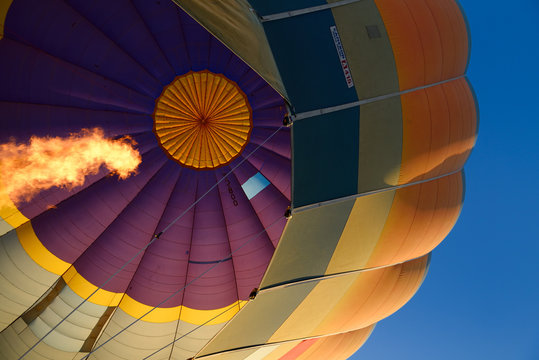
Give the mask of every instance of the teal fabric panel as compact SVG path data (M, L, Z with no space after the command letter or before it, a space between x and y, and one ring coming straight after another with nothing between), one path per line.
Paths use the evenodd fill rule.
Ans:
M293 158L293 196L292 203L294 208L356 194L358 185L359 143L359 107L347 109L294 122L292 134Z
M263 23L267 37L293 108L296 113L339 105L346 103L357 101L357 94L354 87L348 88L339 57L330 29L335 23L331 10L326 10L285 19Z
M257 11L259 15L263 16L295 10L307 8L320 5L325 5L328 3L324 0L249 0L249 2L253 8Z

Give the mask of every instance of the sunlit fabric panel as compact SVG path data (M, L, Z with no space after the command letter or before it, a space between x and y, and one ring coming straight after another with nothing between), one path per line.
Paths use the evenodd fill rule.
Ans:
M444 239L456 222L462 206L464 191L463 173L459 172L452 175L402 188L353 198L298 212L289 221L280 244L261 284L262 288L306 278L395 264L427 254ZM310 246L304 246L306 240ZM314 257L317 261L311 262Z
M328 359L345 360L354 353L357 349L363 345L373 331L375 324L362 329L322 337L318 337L302 340L296 340L279 343L272 343L244 349L240 349L232 351L197 357L201 359L216 360L239 360L243 359L250 360L258 359L271 360L312 359Z
M477 122L478 116L473 92L466 78L461 78L450 82L405 94L401 96L403 122L402 137L402 161L398 183L402 184L435 178L462 169L475 143L477 135Z
M332 0L194 2L190 0L160 1L13 0L0 6L0 123L0 144L31 144L32 138L61 139L98 128L108 141L128 141L142 160L134 173L124 179L103 166L85 176L83 185L56 184L21 198L7 190L18 169L0 165L0 319L0 357L17 358L36 344L27 357L33 359L125 359L136 358L173 359L202 358L226 360L347 358L364 343L377 322L397 311L415 294L426 275L431 251L442 241L457 221L464 197L463 167L477 138L478 103L465 75L470 43L466 20L455 0L363 0L342 3Z
M347 359L355 353L367 340L374 329L374 324L365 328L344 333L317 338L310 340L305 340L290 351L287 355L290 359L306 360L309 359L321 360L331 358L338 360L343 360ZM265 359L270 360L271 356Z
M349 331L367 327L388 316L404 305L413 295L422 283L427 271L430 255L398 265L367 271L340 274L339 276L318 278L298 282L294 284L286 284L272 288L262 288L256 299L245 307L202 351L199 355L207 355L221 352L229 348L234 349L266 343L271 343ZM265 327L259 327L258 322L265 323Z
M403 90L434 83L459 76L465 73L468 64L470 43L466 20L457 2L452 0L424 0L420 1L406 0L374 0L383 19L387 33L392 45L399 78L399 88Z
M464 178L462 172L445 177L392 191L360 197L356 199L352 210L326 269L325 274L332 274L364 268L368 269L397 263L422 256L432 251L448 234L458 219L464 199Z
M478 115L474 92L464 77L449 82L414 91L395 97L367 104L361 106L358 180L358 189L359 193L405 184L428 180L449 174L459 170L463 167L476 141L478 128Z

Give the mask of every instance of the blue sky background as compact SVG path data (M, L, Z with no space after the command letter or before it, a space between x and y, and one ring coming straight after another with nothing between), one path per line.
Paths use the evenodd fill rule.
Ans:
M468 75L477 94L480 110L479 139L466 167L466 198L460 218L452 232L433 253L429 274L416 296L398 312L379 323L368 341L351 359L355 360L414 359L505 359L527 360L539 359L539 53L539 0L492 1L478 0L460 0L470 24L472 35L472 54Z

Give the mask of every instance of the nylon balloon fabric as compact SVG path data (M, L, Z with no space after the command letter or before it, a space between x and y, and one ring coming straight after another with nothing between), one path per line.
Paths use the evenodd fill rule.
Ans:
M0 358L13 359L208 359L217 360L346 359L367 341L377 322L394 313L414 296L426 277L433 249L446 237L458 219L465 196L464 166L477 138L479 113L475 95L466 75L471 41L465 17L456 0L331 0L272 2L265 1L121 0L11 0L0 5L0 149L10 156L0 163Z
M168 2L105 2L15 1L10 5L0 46L3 87L1 91L2 143L12 138L22 143L36 135L44 138L65 137L82 129L101 128L107 138L131 137L143 159L136 174L124 180L109 176L106 168L87 176L83 185L72 188L54 186L40 192L31 200L2 206L3 240L16 244L21 253L2 265L23 268L8 279L9 287L3 287L4 303L3 328L15 321L29 308L38 305L46 309L27 318L30 332L39 337L56 324L62 316L110 278L74 315L43 340L36 351L78 352L94 345L89 339L112 317L109 327L119 318L135 318L171 295L177 293L144 320L151 327L158 327L162 337L168 340L203 322L219 309L234 305L234 311L212 322L202 335L196 334L192 343L208 338L243 305L252 289L257 287L278 242L284 223L283 212L290 203L290 151L289 130L285 129L267 141L251 157L247 156L282 124L285 108L283 99L248 66L175 5ZM209 136L191 131L192 138L215 139L201 148L196 141L186 142L181 133L166 144L173 147L193 145L184 152L205 162L204 151L227 155L217 168L211 166L200 172L169 159L169 150L161 147L155 132L155 110L162 92L188 71L215 75L243 94L247 132L242 144L238 144L237 107L229 101L230 96L212 82L206 90L194 87L186 96L193 99L203 94L209 99L201 104L219 116ZM167 103L174 119L191 114L194 122L201 122L201 112L174 95L179 104ZM173 222L173 226L115 276L110 277L161 231ZM231 256L232 251L276 221L271 233L263 233ZM224 258L220 265L183 291L184 285ZM234 168L233 172L203 198L203 194ZM198 199L202 199L179 220L173 220ZM55 297L39 299L50 288L54 289ZM177 351L195 355L193 345ZM10 181L9 171L3 168L2 181ZM26 262L39 270L29 273Z

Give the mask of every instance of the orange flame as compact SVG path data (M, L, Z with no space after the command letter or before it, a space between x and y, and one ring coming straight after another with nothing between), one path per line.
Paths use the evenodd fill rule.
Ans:
M139 153L133 146L137 144L128 136L117 140L105 139L103 129L95 128L93 129L84 129L65 138L57 137L31 137L28 144L18 144L13 140L5 144L0 144L0 176L4 187L3 192L7 193L13 202L17 203L23 200L28 201L41 191L56 186L70 189L84 184L87 175L97 174L102 165L123 179L135 173L142 159Z

